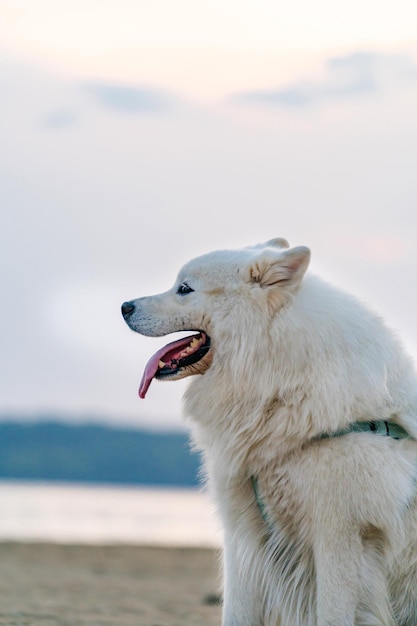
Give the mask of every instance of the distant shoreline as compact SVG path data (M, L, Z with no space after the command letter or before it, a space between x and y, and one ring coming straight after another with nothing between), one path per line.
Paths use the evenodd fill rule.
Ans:
M0 479L7 479L99 484L177 487L197 487L199 483L200 460L198 454L191 452L188 435L184 432L174 431L169 432L110 427L96 424L83 424L58 421L5 421L0 419Z

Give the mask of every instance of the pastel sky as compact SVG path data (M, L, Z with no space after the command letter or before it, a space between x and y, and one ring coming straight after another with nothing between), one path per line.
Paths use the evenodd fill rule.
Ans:
M18 417L57 413L64 417L152 427L181 427L181 396L187 382L153 384L145 401L137 399L137 388L146 360L165 340L144 338L130 332L120 317L121 301L170 288L181 265L192 256L221 247L238 247L281 236L312 249L312 270L367 301L397 331L411 354L417 358L417 246L417 46L415 1L353 0L346 5L327 0L282 3L270 0L129 0L0 0L0 256L2 271L0 414Z

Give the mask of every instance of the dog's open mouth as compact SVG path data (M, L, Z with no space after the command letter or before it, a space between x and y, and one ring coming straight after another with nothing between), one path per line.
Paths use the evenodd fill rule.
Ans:
M201 331L194 335L186 337L170 343L155 353L146 365L139 388L139 394L140 398L144 398L153 379L178 379L189 375L203 373L209 365L209 360L206 356L210 349L210 337Z

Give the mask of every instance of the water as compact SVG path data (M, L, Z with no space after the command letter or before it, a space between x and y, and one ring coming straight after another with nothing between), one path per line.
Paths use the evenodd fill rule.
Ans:
M66 543L127 543L172 546L197 546L218 547L221 542L219 527L207 494L191 489L162 489L69 484L47 484L16 482L0 482L0 540L27 541L48 541Z

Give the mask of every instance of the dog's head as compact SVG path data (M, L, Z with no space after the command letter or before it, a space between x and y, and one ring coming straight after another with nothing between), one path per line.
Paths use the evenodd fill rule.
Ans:
M271 319L291 300L298 289L309 262L310 250L302 246L290 249L285 239L274 239L263 244L237 251L218 251L201 256L191 261L182 268L173 287L167 292L126 302L122 306L122 315L131 329L146 336L160 336L179 331L194 331L193 335L172 342L157 352L148 362L140 385L139 394L143 399L153 378L173 380L196 374L203 374L218 360L223 361L230 354L229 345L245 345L245 335L266 331Z

